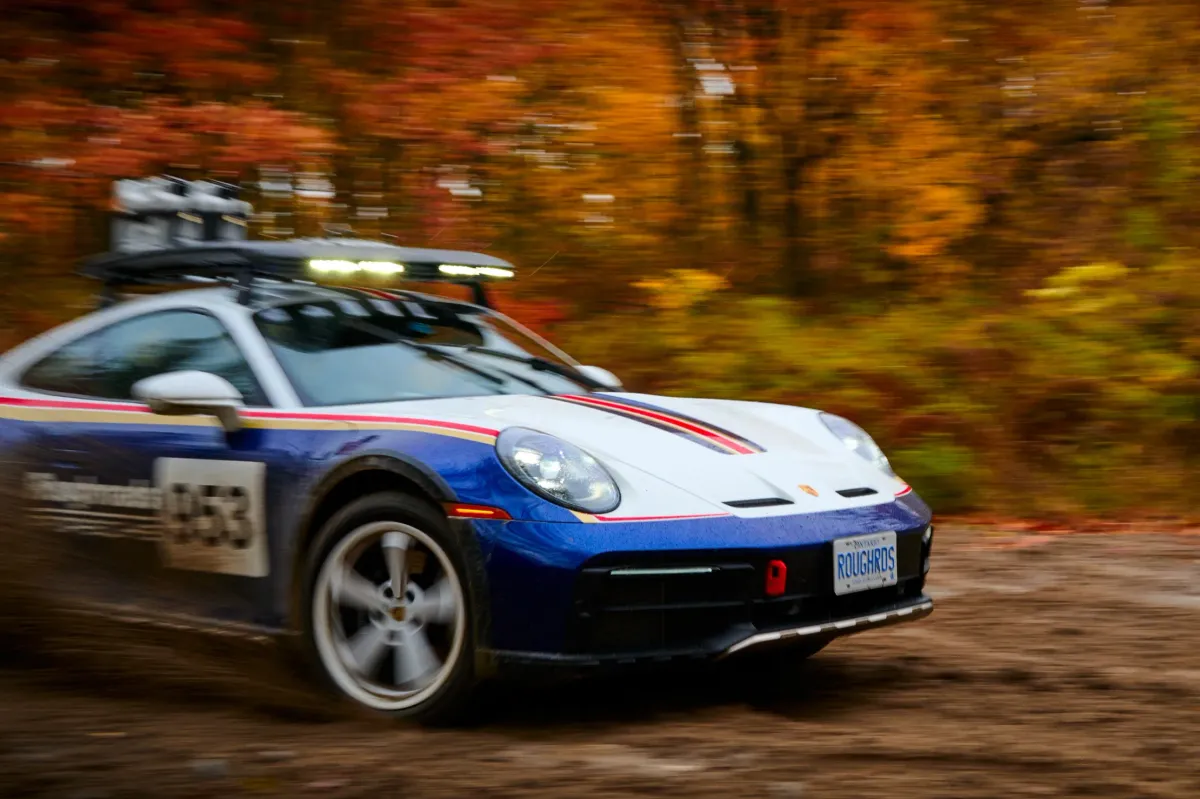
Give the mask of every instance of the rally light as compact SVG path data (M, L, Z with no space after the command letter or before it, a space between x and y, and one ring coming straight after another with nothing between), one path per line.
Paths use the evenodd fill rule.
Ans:
M400 274L405 271L404 265L395 262L375 261L359 261L320 259L309 260L309 268L316 272L328 274L352 274L360 272L365 272L378 275L391 275Z
M390 275L403 273L405 269L404 265L395 262L377 261L361 261L358 265L363 270L369 273L384 275Z
M328 273L352 273L358 270L356 262L341 260L330 260L316 259L309 262L310 268L317 272Z
M477 267L453 264L440 264L439 273L452 276L473 277L481 276L497 278L512 278L514 274L513 270L497 267L481 266Z

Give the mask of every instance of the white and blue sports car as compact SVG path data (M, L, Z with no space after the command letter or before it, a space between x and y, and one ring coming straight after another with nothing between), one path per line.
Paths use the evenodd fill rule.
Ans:
M106 283L106 307L33 339L0 358L0 448L20 470L34 518L93 571L74 585L93 603L144 619L179 620L296 641L315 674L343 696L373 710L431 720L451 716L469 701L471 687L506 664L589 666L725 656L775 645L806 656L842 635L928 615L933 604L923 591L932 542L931 511L895 473L871 437L846 419L795 406L625 394L609 372L578 363L487 305L482 284L514 275L510 263L477 253L404 248L377 242L299 239L273 242L213 241L100 256L84 269ZM468 282L477 287L476 303L380 287L398 278ZM118 301L115 289L199 281L208 285ZM366 288L320 286L319 275L362 275Z

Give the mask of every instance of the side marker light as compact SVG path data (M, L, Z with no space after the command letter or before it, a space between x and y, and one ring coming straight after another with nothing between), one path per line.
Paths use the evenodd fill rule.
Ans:
M490 506L455 503L445 505L446 514L453 518L465 518L511 520L512 516L502 509Z

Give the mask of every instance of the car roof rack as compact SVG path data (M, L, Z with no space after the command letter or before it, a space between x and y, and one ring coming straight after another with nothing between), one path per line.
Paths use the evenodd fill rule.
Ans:
M194 241L182 246L154 247L133 252L109 252L86 260L81 273L104 283L101 306L114 303L118 289L136 286L164 286L203 282L218 282L239 286L238 302L246 304L252 299L254 279L318 284L320 277L343 277L352 275L420 282L443 282L471 286L475 303L490 308L484 283L512 278L516 274L512 263L477 252L405 247L372 240L342 238L299 238L283 240L236 240Z

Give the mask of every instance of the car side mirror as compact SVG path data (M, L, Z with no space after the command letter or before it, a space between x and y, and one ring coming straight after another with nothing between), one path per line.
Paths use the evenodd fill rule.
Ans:
M601 367L599 366L577 366L577 370L588 378L617 390L624 389L621 381L611 372Z
M243 405L243 396L230 382L215 374L199 371L179 371L160 374L139 381L131 388L134 398L147 404L154 413L164 415L209 415L217 417L227 434L241 429L241 420L238 410Z

